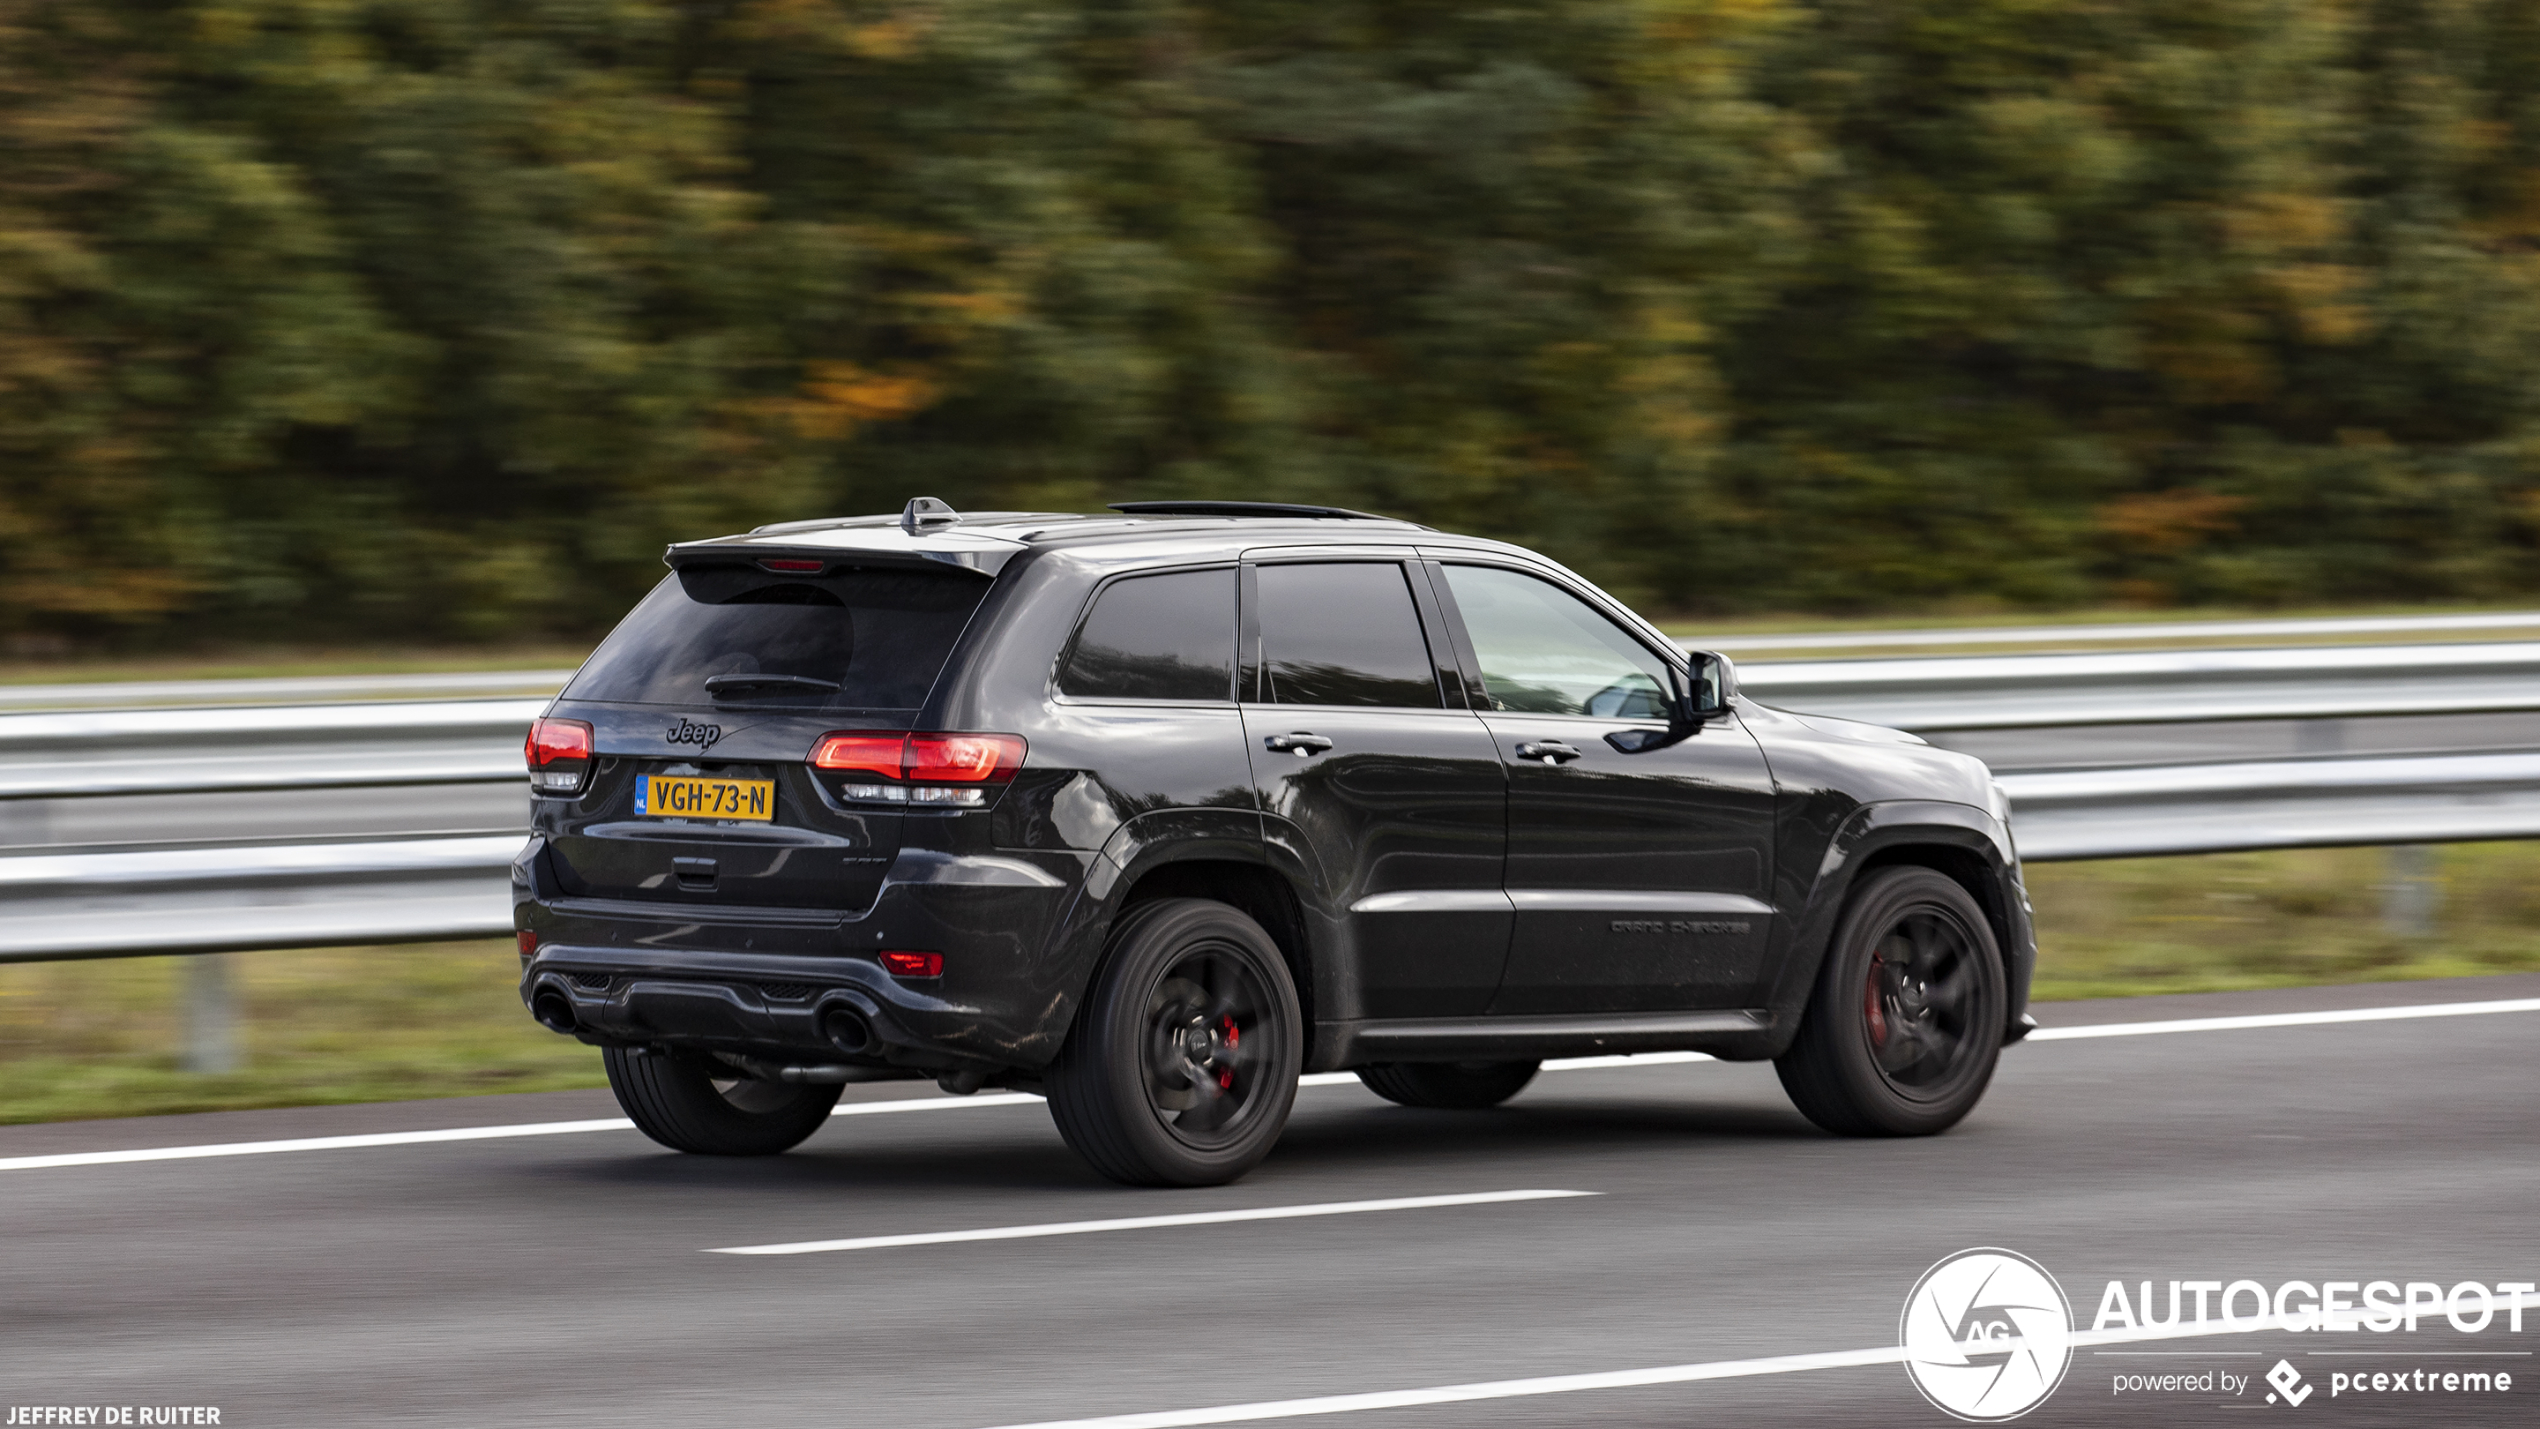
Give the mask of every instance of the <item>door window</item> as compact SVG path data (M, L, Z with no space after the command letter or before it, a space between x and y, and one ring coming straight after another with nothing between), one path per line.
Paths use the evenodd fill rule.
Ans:
M1235 573L1231 568L1133 577L1114 582L1098 596L1058 677L1061 694L1084 698L1127 698L1218 703L1229 699L1235 637Z
M1266 675L1262 698L1272 703L1427 708L1444 707L1435 671L1403 568L1394 562L1267 564L1258 567L1259 621Z
M1665 719L1673 680L1667 663L1589 604L1543 579L1502 568L1447 564L1447 582L1473 644L1491 709L1504 712L1586 716L1622 720Z

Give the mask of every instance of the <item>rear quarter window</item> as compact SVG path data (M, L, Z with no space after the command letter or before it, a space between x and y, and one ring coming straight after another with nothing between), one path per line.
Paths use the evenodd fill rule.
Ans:
M1222 703L1230 699L1236 628L1236 574L1232 568L1127 577L1102 589L1062 664L1057 685L1062 694L1078 698L1120 698Z
M819 577L775 577L748 566L704 566L682 569L661 583L604 641L564 693L570 699L642 704L819 709L914 709L921 706L991 582L968 574L853 569Z

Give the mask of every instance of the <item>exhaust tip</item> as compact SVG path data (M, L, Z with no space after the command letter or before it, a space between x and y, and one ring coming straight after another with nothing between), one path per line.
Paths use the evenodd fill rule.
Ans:
M842 1004L832 1006L821 1017L819 1027L823 1036L842 1053L857 1055L873 1050L875 1039L870 1024L864 1016L853 1008Z
M539 987L532 996L530 1010L534 1020L555 1032L569 1034L576 1030L578 1022L571 1000L559 986L547 984Z

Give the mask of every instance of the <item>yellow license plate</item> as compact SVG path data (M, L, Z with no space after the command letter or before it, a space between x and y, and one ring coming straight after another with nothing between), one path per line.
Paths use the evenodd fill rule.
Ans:
M772 821L775 789L774 781L687 776L643 775L639 776L634 813L645 817Z

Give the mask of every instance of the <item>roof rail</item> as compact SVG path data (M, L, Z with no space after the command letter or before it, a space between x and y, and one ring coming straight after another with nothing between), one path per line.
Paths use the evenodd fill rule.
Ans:
M1349 509L1315 505L1263 502L1200 500L1159 500L1110 503L1108 508L1130 514L1182 515L1241 517L1281 516L1381 520L1400 519Z

